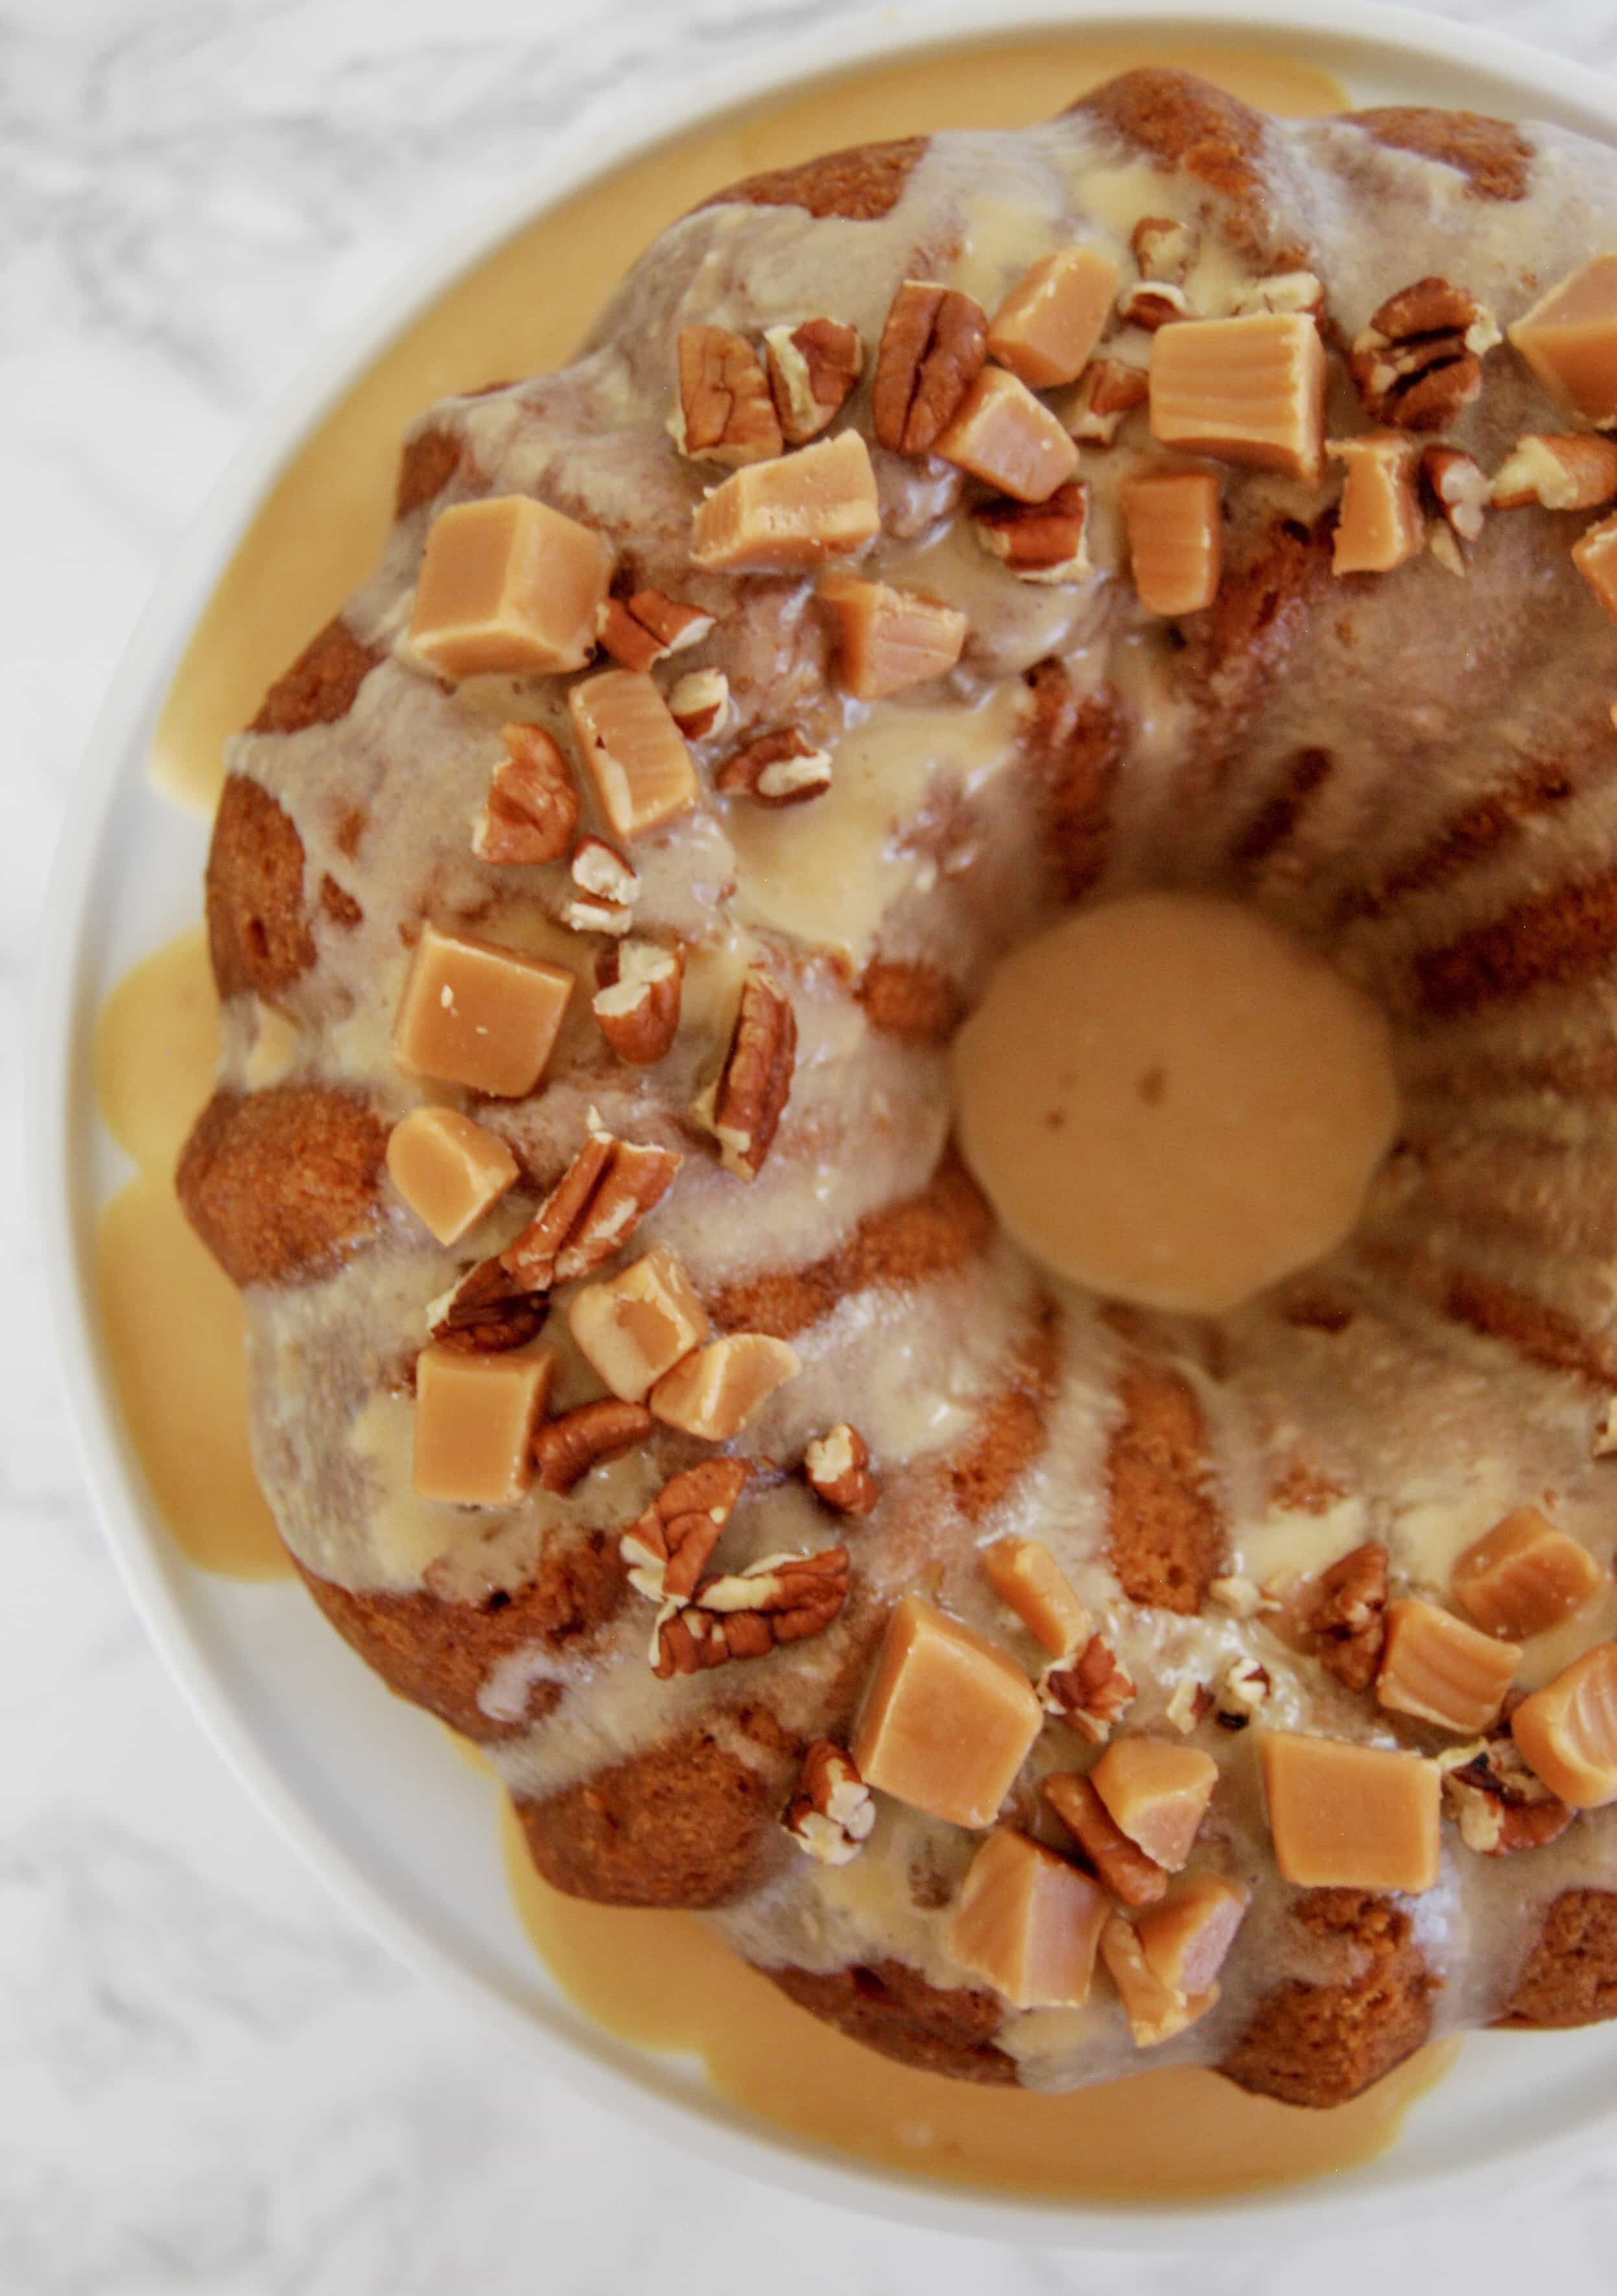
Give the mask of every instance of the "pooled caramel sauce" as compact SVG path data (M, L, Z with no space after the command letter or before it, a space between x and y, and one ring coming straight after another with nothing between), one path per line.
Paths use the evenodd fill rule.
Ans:
M222 743L251 718L267 687L372 571L389 531L399 443L409 424L437 398L563 365L631 261L667 225L727 183L842 146L941 128L1018 127L1047 117L1122 70L1170 63L1194 71L1252 104L1285 116L1314 117L1346 108L1347 95L1334 78L1301 61L1242 46L1107 43L1060 35L946 50L874 66L704 124L611 171L525 226L460 276L388 343L290 461L266 496L199 621L168 695L152 744L152 772L166 792L207 814L222 785Z
M1156 892L1114 900L1071 916L1019 946L1000 965L954 1044L956 1109L963 1151L1007 1227L1047 1267L1104 1295L1191 1313L1223 1313L1282 1277L1321 1259L1350 1233L1397 1126L1398 1104L1389 1034L1379 1011L1324 960L1252 908L1207 896Z
M399 436L434 398L561 363L631 258L669 221L722 183L839 144L949 126L1020 125L1137 62L1179 62L1271 111L1308 116L1342 108L1342 88L1310 65L1243 49L1161 49L1055 37L902 60L703 127L606 176L528 226L463 276L389 345L295 455L267 497L207 608L168 694L152 750L153 778L177 800L209 811L220 786L222 742L251 717L265 687L369 571L386 534ZM502 1833L513 1902L528 1934L563 1990L601 2024L642 2049L697 2055L723 2096L793 2136L913 2175L1058 2200L1188 2199L1314 2177L1364 2163L1392 2143L1406 2111L1450 2065L1457 2043L1429 2048L1350 2106L1306 2112L1242 2093L1203 2070L1177 2067L1060 2096L961 2084L882 2060L796 2009L695 1915L604 1908L552 1891L533 1870L507 1805ZM218 1028L203 937L196 928L137 965L108 1000L98 1033L95 1077L103 1119L140 1170L103 1210L96 1256L103 1326L113 1377L154 1501L193 1562L245 1578L278 1575L290 1568L251 1470L238 1295L193 1237L172 1194L173 1161L211 1086ZM162 1345L154 1344L153 1301L161 1300Z

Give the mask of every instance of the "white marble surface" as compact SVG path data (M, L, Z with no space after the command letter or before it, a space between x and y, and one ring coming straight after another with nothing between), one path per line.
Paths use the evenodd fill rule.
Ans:
M547 126L802 27L865 12L841 0L589 0L587 45L569 0L0 0L0 722L7 796L0 837L0 1537L7 1560L0 1625L0 2279L6 2296L430 2296L624 2291L964 2291L989 2277L1004 2296L1083 2288L1261 2295L1301 2284L1334 2296L1365 2284L1605 2289L1617 2278L1617 2179L1588 2170L1527 2202L1313 2247L1244 2246L1186 2261L1068 2259L914 2234L770 2193L628 2130L502 2046L393 1964L314 1882L227 1774L165 1677L112 1577L79 1482L46 1349L38 1259L21 1192L21 1072L29 942L56 824L101 693L152 584L252 421L375 282L529 168ZM1617 71L1617 0L1449 0L1448 9Z

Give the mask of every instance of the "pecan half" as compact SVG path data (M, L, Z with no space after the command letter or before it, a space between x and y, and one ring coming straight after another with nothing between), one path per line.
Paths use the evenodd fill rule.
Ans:
M832 783L832 762L829 753L817 746L797 728L792 726L759 735L726 758L715 775L715 787L725 794L743 794L764 805L779 808L807 802L825 793Z
M559 859L567 851L578 827L580 807L576 785L560 747L550 734L536 724L515 723L501 728L507 754L493 769L486 800L472 829L472 849L477 857L494 864L535 865Z
M784 445L767 375L751 344L742 335L716 325L694 325L680 329L677 345L678 405L669 428L683 455L735 466L779 456Z
M703 1582L690 1603L666 1603L653 1635L653 1670L661 1678L701 1671L734 1660L762 1656L773 1648L819 1632L834 1620L847 1602L850 1562L845 1549L834 1548L807 1556L779 1554L765 1557L740 1573Z
M684 949L644 942L629 942L611 954L616 958L591 1004L603 1037L619 1058L632 1065L648 1065L664 1058L676 1039L680 1015L685 961Z
M833 1740L820 1738L805 1751L796 1792L783 1815L782 1824L808 1855L827 1865L844 1866L857 1855L874 1828L876 1812L873 1798L850 1755Z
M987 357L987 318L981 308L972 297L933 282L905 281L893 299L878 347L872 390L873 422L878 443L891 451L914 455L926 454L962 406Z
M427 1313L431 1337L437 1344L464 1352L497 1352L525 1345L539 1333L548 1308L543 1287L529 1284L509 1272L497 1255L475 1265L451 1291L430 1304Z
M1045 1710L1069 1721L1095 1743L1105 1742L1112 1726L1135 1696L1135 1684L1103 1636L1096 1633L1074 1657L1047 1667L1037 1685Z
M1088 501L1088 486L1080 480L1064 482L1044 503L1027 505L1004 497L974 507L971 513L975 537L989 553L999 558L1019 579L1048 584L1078 579L1091 570L1086 543Z
M499 1257L499 1264L525 1290L536 1293L588 1275L620 1250L670 1185L682 1160L677 1151L626 1142L601 1130L594 1129L528 1226Z
M1042 1779L1040 1790L1044 1799L1078 1843L1104 1885L1122 1904L1136 1907L1157 1902L1167 1893L1168 1872L1120 1829L1088 1779L1071 1773L1053 1773Z
M864 345L857 328L822 317L766 329L764 338L768 379L782 433L788 445L798 446L820 434L839 411L859 378L864 364Z
M805 1480L821 1501L838 1513L859 1518L873 1510L878 1496L875 1481L870 1469L868 1447L856 1429L842 1422L805 1446L802 1466Z
M1506 1856L1554 1841L1571 1825L1575 1814L1528 1767L1507 1733L1473 1747L1456 1749L1451 1758L1439 1757L1444 1799L1465 1846L1479 1855Z
M620 1456L644 1439L654 1424L645 1406L607 1397L580 1406L541 1423L534 1433L531 1447L538 1480L544 1489L557 1494L568 1493L592 1467Z
M1342 1557L1321 1575L1308 1624L1317 1641L1317 1653L1324 1666L1350 1689L1362 1691L1370 1687L1379 1666L1385 1636L1385 1611L1388 1591L1388 1553L1383 1545L1368 1541Z
M625 597L612 596L603 603L597 619L597 634L603 650L623 667L644 672L674 653L701 643L715 627L715 617L703 610L670 598L654 587L636 591Z
M751 1470L748 1461L713 1457L672 1478L620 1539L620 1553L629 1568L630 1584L657 1603L690 1598Z
M766 1160L788 1101L795 1058L796 1021L790 998L766 971L755 967L746 976L735 1025L718 1078L693 1104L692 1118L718 1141L723 1167L743 1179L754 1180Z
M1105 356L1092 359L1080 376L1063 419L1071 434L1081 442L1110 446L1128 414L1146 403L1150 390L1147 369Z
M1354 340L1347 361L1364 406L1375 422L1417 430L1442 429L1481 393L1482 357L1502 340L1495 319L1468 291L1431 275L1389 297Z

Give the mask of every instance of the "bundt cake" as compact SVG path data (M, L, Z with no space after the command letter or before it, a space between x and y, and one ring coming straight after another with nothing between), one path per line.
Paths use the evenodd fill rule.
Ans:
M1598 522L1617 476L1617 155L1562 129L1408 109L1285 123L1175 71L1137 70L1024 133L943 134L845 152L732 187L661 235L566 370L439 405L409 439L383 562L234 742L206 881L225 1054L176 1183L193 1223L247 1297L256 1464L283 1536L317 1604L386 1683L486 1749L552 1884L612 1904L702 1908L797 2002L876 2048L964 2079L1054 2089L1180 2059L1299 2104L1345 2100L1443 2030L1599 2019L1617 2003L1617 531ZM1147 896L1256 915L1375 1008L1398 1104L1356 1219L1330 1250L1215 1312L1101 1292L1015 1240L955 1121L954 1052L1002 961L1073 914Z

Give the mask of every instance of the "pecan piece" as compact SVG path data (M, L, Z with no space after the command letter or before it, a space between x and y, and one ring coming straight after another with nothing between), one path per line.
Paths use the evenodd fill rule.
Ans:
M1113 1723L1135 1696L1135 1684L1103 1636L1097 1633L1072 1657L1047 1667L1036 1686L1045 1710L1069 1721L1095 1743L1105 1742Z
M694 325L680 329L677 344L678 406L668 426L683 455L734 467L781 455L784 444L767 375L751 344L742 335L716 325Z
M729 684L725 674L715 668L689 672L676 682L667 697L669 713L687 741L708 740L726 729L731 715Z
M864 346L857 328L822 317L767 328L764 337L768 379L782 433L788 446L800 445L821 433L840 410L863 372Z
M749 1462L733 1458L712 1458L673 1477L620 1539L620 1551L635 1589L658 1603L690 1598L751 1472Z
M1148 216L1137 219L1130 236L1130 246L1143 280L1182 285L1194 266L1199 251L1199 235L1194 226L1173 217Z
M683 1160L676 1151L624 1141L594 1128L589 1136L527 1227L500 1256L499 1264L527 1291L538 1293L590 1273L618 1252L669 1188Z
M480 1262L464 1275L452 1290L430 1304L427 1314L431 1337L437 1344L464 1352L497 1352L523 1346L537 1336L545 1321L547 1307L544 1287L527 1283L508 1271L498 1255Z
M710 1669L733 1660L762 1656L773 1648L819 1632L837 1617L847 1601L850 1562L845 1549L834 1548L807 1556L779 1554L764 1557L739 1573L703 1582L690 1603L668 1603L659 1616L653 1639L653 1669L661 1678Z
M877 1489L869 1464L870 1455L864 1439L852 1425L842 1422L806 1445L801 1466L806 1482L824 1504L843 1515L859 1517L868 1513L876 1504Z
M1088 1779L1071 1773L1054 1773L1042 1779L1040 1790L1046 1801L1077 1841L1104 1885L1120 1903L1136 1907L1157 1902L1167 1893L1168 1871L1121 1831Z
M1502 339L1494 318L1467 291L1430 275L1387 299L1354 340L1347 361L1363 405L1374 422L1416 430L1441 429L1480 395L1482 359Z
M628 908L640 897L641 880L627 859L617 849L600 838L590 834L579 841L572 855L569 873L582 892L596 900L617 907Z
M1302 314L1311 317L1323 330L1326 300L1322 282L1312 271L1299 269L1264 276L1241 285L1230 297L1229 316L1236 316L1267 314Z
M1463 450L1446 445L1431 445L1423 451L1420 466L1421 480L1454 535L1470 544L1481 538L1485 512L1490 504L1490 481L1478 461Z
M766 971L755 967L746 976L735 1029L717 1080L693 1104L692 1118L718 1141L723 1167L744 1180L754 1180L767 1158L788 1101L795 1057L796 1021L790 998Z
M1145 278L1133 283L1120 291L1116 306L1118 316L1124 323L1154 332L1163 325L1194 316L1186 290L1174 283Z
M726 794L743 794L764 805L777 808L805 803L825 793L832 783L832 764L829 753L818 748L800 730L792 726L759 735L726 758L715 775L716 789Z
M597 635L605 652L625 668L644 672L671 655L701 643L713 629L716 617L705 611L670 598L656 588L645 588L624 597L612 596L603 603L597 619Z
M805 1751L796 1792L783 1815L783 1824L808 1854L825 1864L841 1866L852 1860L872 1832L876 1818L874 1800L850 1753L834 1742L825 1738L814 1742Z
M1320 1575L1309 1624L1322 1664L1350 1690L1368 1690L1379 1666L1385 1636L1385 1613L1388 1592L1388 1554L1385 1546L1372 1540L1350 1552Z
M977 506L970 512L978 543L1003 562L1018 578L1037 583L1055 583L1078 579L1091 570L1086 540L1088 488L1082 480L1064 482L1043 503L1030 505L1004 497Z
M676 1039L680 1014L685 963L684 950L647 942L628 942L611 955L617 960L605 968L601 987L592 1001L592 1009L603 1037L619 1058L632 1065L648 1065L664 1058Z
M652 1415L644 1406L605 1397L582 1405L541 1423L533 1435L531 1446L538 1481L544 1489L557 1494L569 1493L589 1469L621 1455L643 1440L653 1429Z
M580 802L573 778L557 742L542 726L516 722L501 728L507 754L493 769L485 802L472 830L472 849L477 857L494 864L534 865L559 859L567 851L578 826Z
M1575 1813L1534 1775L1506 1733L1474 1745L1453 1750L1451 1756L1439 1756L1444 1799L1465 1846L1479 1855L1506 1856L1554 1841L1572 1824Z
M1150 391L1147 369L1105 356L1092 359L1080 376L1063 418L1071 434L1081 442L1105 445L1112 444L1127 414L1145 404Z
M878 347L872 390L873 422L878 443L891 451L914 455L926 454L961 406L987 356L987 318L981 308L972 297L933 282L907 281L901 284L890 308Z
M1215 1721L1226 1730L1237 1731L1245 1728L1268 1697L1272 1683L1267 1669L1255 1659L1248 1656L1234 1659L1224 1670L1213 1697Z

